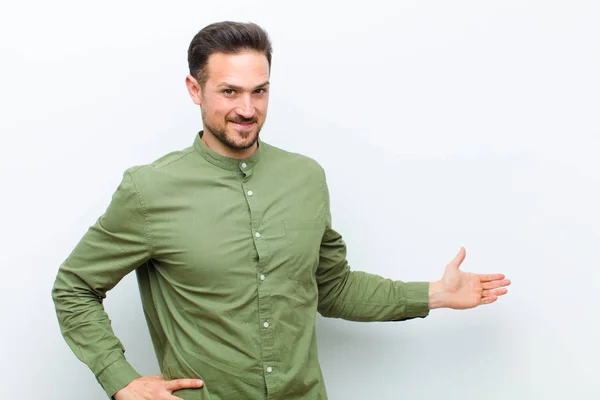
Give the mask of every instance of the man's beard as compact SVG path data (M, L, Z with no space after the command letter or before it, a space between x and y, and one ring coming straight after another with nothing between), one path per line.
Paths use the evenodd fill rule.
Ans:
M244 150L252 147L257 141L259 137L259 134L262 128L262 125L258 125L258 121L254 118L246 119L238 118L231 122L253 122L257 124L257 130L254 136L250 142L243 144L238 144L233 141L228 137L226 127L229 120L225 120L225 125L220 129L216 127L209 123L203 117L203 123L205 130L209 131L224 145L229 148L233 150Z

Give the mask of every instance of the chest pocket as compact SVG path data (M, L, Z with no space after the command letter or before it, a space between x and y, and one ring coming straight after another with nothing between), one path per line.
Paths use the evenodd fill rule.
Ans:
M311 283L315 282L315 274L318 266L320 246L324 230L324 221L319 219L289 219L284 221L286 242L288 247L286 251L288 256L286 265L287 273L289 278L300 282Z

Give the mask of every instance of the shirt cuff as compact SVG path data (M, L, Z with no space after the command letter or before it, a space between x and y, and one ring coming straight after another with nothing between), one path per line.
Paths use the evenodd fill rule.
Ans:
M407 284L404 291L405 301L405 318L427 317L429 313L429 290L430 282L412 282Z
M97 377L98 382L99 382L110 399L113 397L115 393L122 389L132 381L142 376L123 358L121 358L111 364L102 371Z

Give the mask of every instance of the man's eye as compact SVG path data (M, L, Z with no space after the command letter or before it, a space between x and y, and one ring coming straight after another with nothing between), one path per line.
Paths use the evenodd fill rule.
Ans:
M227 95L232 95L236 92L232 89L224 89L223 93L224 92Z
M260 89L255 90L255 93L265 93L268 91L264 88L260 88Z

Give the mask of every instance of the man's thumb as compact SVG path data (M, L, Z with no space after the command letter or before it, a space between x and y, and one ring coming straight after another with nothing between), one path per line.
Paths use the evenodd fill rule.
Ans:
M458 253L455 257L448 265L448 267L458 269L465 258L466 256L466 251L464 247L461 247Z

